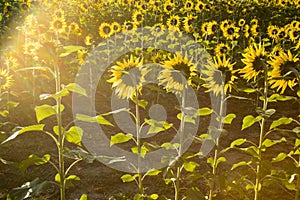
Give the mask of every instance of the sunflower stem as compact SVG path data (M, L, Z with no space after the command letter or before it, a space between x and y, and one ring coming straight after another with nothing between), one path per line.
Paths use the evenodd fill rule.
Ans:
M138 162L137 167L138 181L139 193L142 194L144 193L143 183L142 174L140 169L141 161L141 146L140 129L140 118L139 109L138 100L139 102L138 95L138 91L136 91L136 100L135 104L136 116L136 129L137 139L136 139L138 151Z
M64 133L62 128L63 124L62 126L61 106L61 97L58 97L56 100L56 106L57 106L56 110L56 114L58 129L58 148L59 160L59 164L60 188L60 200L65 200L65 175L64 158L63 153ZM55 70L55 75L56 89L56 93L60 92L60 83L61 85L60 77L60 73L58 65L56 63L54 64Z
M265 118L263 117L260 124L260 131L258 149L258 158L259 158L256 169L256 175L254 193L254 200L259 200L260 198L261 182L261 170L262 166L261 165L262 151L262 147L263 139L265 135ZM266 65L262 59L262 61L264 65L264 89L263 93L264 97L263 100L263 107L262 109L264 113L267 109L268 103L268 69Z
M215 141L216 148L215 149L214 153L214 157L212 169L212 175L213 179L210 187L208 200L212 200L214 196L213 192L215 188L215 180L217 173L217 167L218 163L217 162L219 155L219 137L217 137ZM224 109L223 111L224 103L226 100L224 97L225 93L224 88L224 79L222 82L222 89L220 93L221 97L220 107L218 115L219 120L218 129L219 130L221 130L223 126L223 115Z

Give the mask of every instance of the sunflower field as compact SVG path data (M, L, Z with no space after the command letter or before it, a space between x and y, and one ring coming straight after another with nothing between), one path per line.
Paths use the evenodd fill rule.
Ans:
M300 199L300 0L63 0L2 0L0 6L0 199L13 200L31 199L36 200L52 199L69 200L107 199L112 200L235 200Z

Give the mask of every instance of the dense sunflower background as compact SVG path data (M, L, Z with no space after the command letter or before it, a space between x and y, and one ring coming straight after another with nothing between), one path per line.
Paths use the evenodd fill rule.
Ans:
M267 75L269 94L283 94L295 97L300 85L300 0L197 0L67 0L63 1L39 0L7 0L0 2L0 40L1 50L0 54L1 132L4 138L9 135L15 126L30 124L35 121L34 108L39 103L39 95L46 92L53 92L53 81L47 73L42 71L25 71L21 69L36 66L52 66L54 61L58 63L61 71L63 84L73 82L79 69L90 61L89 53L101 45L101 57L110 62L110 67L105 74L106 81L121 99L132 99L137 95L142 95L144 91L142 87L151 71L155 71L154 76L160 83L153 89L179 95L188 84L198 91L212 92L216 97L224 92L228 95L236 95L246 88L259 91L264 87L262 83ZM232 185L227 187L219 186L217 199L250 199L251 193L242 186L234 190ZM198 55L194 51L176 52L171 51L189 44L179 44L180 38L187 36L203 48ZM115 60L110 60L113 54L122 50L112 48L121 35L128 52ZM285 188L274 198L290 199L293 191ZM153 43L155 47L148 48L128 48L141 43ZM162 44L170 50L156 49L155 44ZM154 63L162 67L144 67L148 63ZM141 30L149 30L150 34L143 36ZM185 185L190 188L197 187L189 182ZM71 100L67 99L66 104L71 108ZM134 79L129 79L132 72L136 75ZM201 189L206 190L207 186L200 185ZM253 95L254 102L260 97ZM283 114L289 113L287 107ZM266 191L273 190L267 187Z

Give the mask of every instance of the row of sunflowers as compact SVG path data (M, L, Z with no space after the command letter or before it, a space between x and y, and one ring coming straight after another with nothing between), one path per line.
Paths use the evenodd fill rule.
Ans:
M0 19L2 32L1 41L2 48L0 58L1 123L2 145L13 139L16 132L21 133L28 131L45 131L39 122L53 115L58 116L56 127L62 127L61 111L70 107L62 107L61 98L73 92L83 95L93 95L73 83L80 70L84 70L93 64L92 73L88 76L94 81L99 79L92 76L100 71L106 71L102 77L120 99L131 101L142 108L147 108L147 103L141 100L147 84L154 84L153 91L163 91L168 94L178 95L182 99L186 98L184 91L190 86L196 91L210 92L216 98L221 97L220 108L214 111L210 108L203 108L191 116L183 111L176 117L183 123L194 123L195 118L215 113L217 121L227 125L229 129L234 118L241 118L241 131L247 128L260 129L255 139L232 137L237 139L229 142L228 148L221 149L220 141L224 138L210 138L216 146L205 162L210 166L205 173L200 172L201 165L196 158L200 153L189 156L181 155L181 146L161 144L163 148L177 149L184 161L168 167L166 174L173 178L160 177L161 169L155 169L143 176L137 165L136 175L125 174L122 178L123 182L137 182L139 192L133 199L255 199L269 199L268 195L289 199L299 199L300 185L299 160L299 115L292 112L291 116L274 119L274 113L286 113L287 108L272 108L269 103L290 101L299 103L300 69L300 0L218 0L214 1L202 0L101 0L69 0L63 1L13 0L0 3L2 14ZM65 189L67 180L78 179L74 176L70 178L66 176L69 171L64 169L64 139L79 146L84 134L79 127L67 129L54 127L52 137L58 145L59 160L58 173L59 178L55 177L60 186L60 199L65 200ZM237 116L241 113L231 113L224 116L223 106L232 99L243 101L250 98L258 106L247 116ZM147 175L162 179L174 188L174 194L146 194L143 180ZM141 143L140 138L134 139L130 133L111 136L111 145L124 143L133 140L137 147L134 151L142 160L150 149ZM138 128L144 123L153 126L163 126L153 132L169 131L172 125L166 122L140 121L139 113L131 113ZM247 154L241 162L228 164L231 168L219 163L226 162L226 153L233 149ZM280 151L278 155L271 151L271 161L264 160L264 154L268 149L288 141L292 143L284 150ZM293 170L288 170L276 164L289 159L293 160ZM41 105L41 101L50 97L55 100L56 106ZM284 189L272 192L270 179L281 185ZM269 135L276 131L282 133L294 133L278 139ZM23 199L28 196L19 197L20 193L8 192L8 199ZM209 134L195 136L195 141L202 141L209 138ZM97 123L107 125L111 123L105 120L106 115L101 116ZM95 122L93 118L82 117L78 121ZM33 116L19 114L16 119L13 113L23 111ZM198 188L199 179L204 180L205 186ZM39 124L28 128L28 124L35 123L36 118ZM230 172L224 180L222 171ZM269 163L276 163L275 168L269 168ZM223 133L223 126L214 127ZM57 87L53 88L52 74ZM45 163L50 162L45 158L40 158ZM280 127L290 124L292 128ZM194 185L189 182L190 178L195 181ZM20 131L17 126L26 126ZM236 175L229 176L240 168ZM108 68L101 68L106 63ZM249 171L242 169L249 166ZM88 198L83 194L82 200ZM34 160L32 164L40 164ZM212 127L207 127L208 133ZM187 187L181 189L181 184Z

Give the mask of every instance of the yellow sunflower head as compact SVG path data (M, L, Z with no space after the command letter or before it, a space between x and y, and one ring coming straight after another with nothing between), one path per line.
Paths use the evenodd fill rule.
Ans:
M169 15L171 14L175 7L175 4L170 0L165 2L163 8L164 6L164 12Z
M229 26L229 24L222 29L224 37L230 40L232 40L239 37L240 36L239 33L240 28L235 26L234 24L230 24Z
M186 85L193 85L193 84L192 80L200 74L197 71L197 66L190 60L188 60L187 54L183 57L180 53L176 53L175 55L162 63L164 68L160 73L158 78L159 80L159 84L164 86L166 90L180 95L185 88Z
M134 12L132 16L132 18L133 22L137 24L138 25L142 24L142 23L144 20L144 15L146 15L142 12L138 10Z
M123 33L128 34L134 34L137 28L137 25L133 22L129 21L125 21L122 28Z
M237 78L238 77L234 74L238 71L233 69L233 67L235 63L231 63L230 59L226 59L226 56L215 56L213 60L209 60L205 66L205 69L201 71L204 77L206 84L202 85L207 88L208 88L207 92L211 92L212 91L216 96L220 94L226 94L228 91L231 92L234 82Z
M215 21L210 21L208 24L207 29L208 35L212 35L217 31L218 27L218 23Z
M224 43L220 43L216 45L215 50L215 55L218 56L228 55L230 51L231 50L229 45Z
M42 46L40 43L33 41L26 41L24 47L24 54L27 55L32 56L36 56L39 48Z
M54 32L61 33L65 32L66 24L65 19L63 18L54 17L51 23L51 25L50 29L54 31Z
M180 17L177 15L173 15L169 17L167 21L167 24L168 28L173 29L178 29L179 31L180 25Z
M299 76L300 68L300 60L297 55L293 55L289 49L287 53L283 52L280 52L278 56L273 56L269 62L268 63L272 66L272 70L269 72L268 76L270 77L269 82L271 86L272 89L277 88L277 92L281 89L280 93L284 93L284 92L288 85L291 90L296 85L296 81Z
M12 75L10 75L8 71L4 69L1 69L0 72L0 90L5 90L11 87L11 86L13 82Z
M190 14L188 15L185 17L184 17L183 21L183 25L184 29L187 33L191 33L194 29L194 21L197 17L198 16L194 16Z
M158 37L162 36L165 32L165 26L161 23L158 23L154 24L151 28L151 34L156 37Z
M274 39L276 42L278 39L279 30L280 30L278 26L274 25L269 25L267 29L268 36L272 39Z
M247 47L244 54L242 54L244 58L243 57L242 61L246 66L240 70L240 73L243 74L242 77L249 81L252 79L256 80L259 74L263 73L265 69L264 63L267 53L266 53L264 45L260 43L259 44L255 43L254 43Z
M144 66L143 65L143 60L139 58L136 58L131 55L129 59L124 59L123 62L116 62L116 65L112 66L110 72L112 73L111 78L107 81L111 83L112 83L112 88L115 88L115 91L116 95L123 99L127 99L132 98L132 97L137 95L137 91L141 93L142 85L145 81L145 76L149 71L149 69Z
M121 30L121 25L117 22L113 22L111 25L113 32L113 34L119 33Z
M245 19L241 18L240 20L239 18L238 24L241 28L242 27L244 26L246 22Z
M105 22L103 24L102 22L100 26L99 27L99 34L102 38L106 39L110 37L113 33L113 30L110 24Z
M184 11L189 11L193 10L194 6L194 4L192 0L187 0L184 5Z

